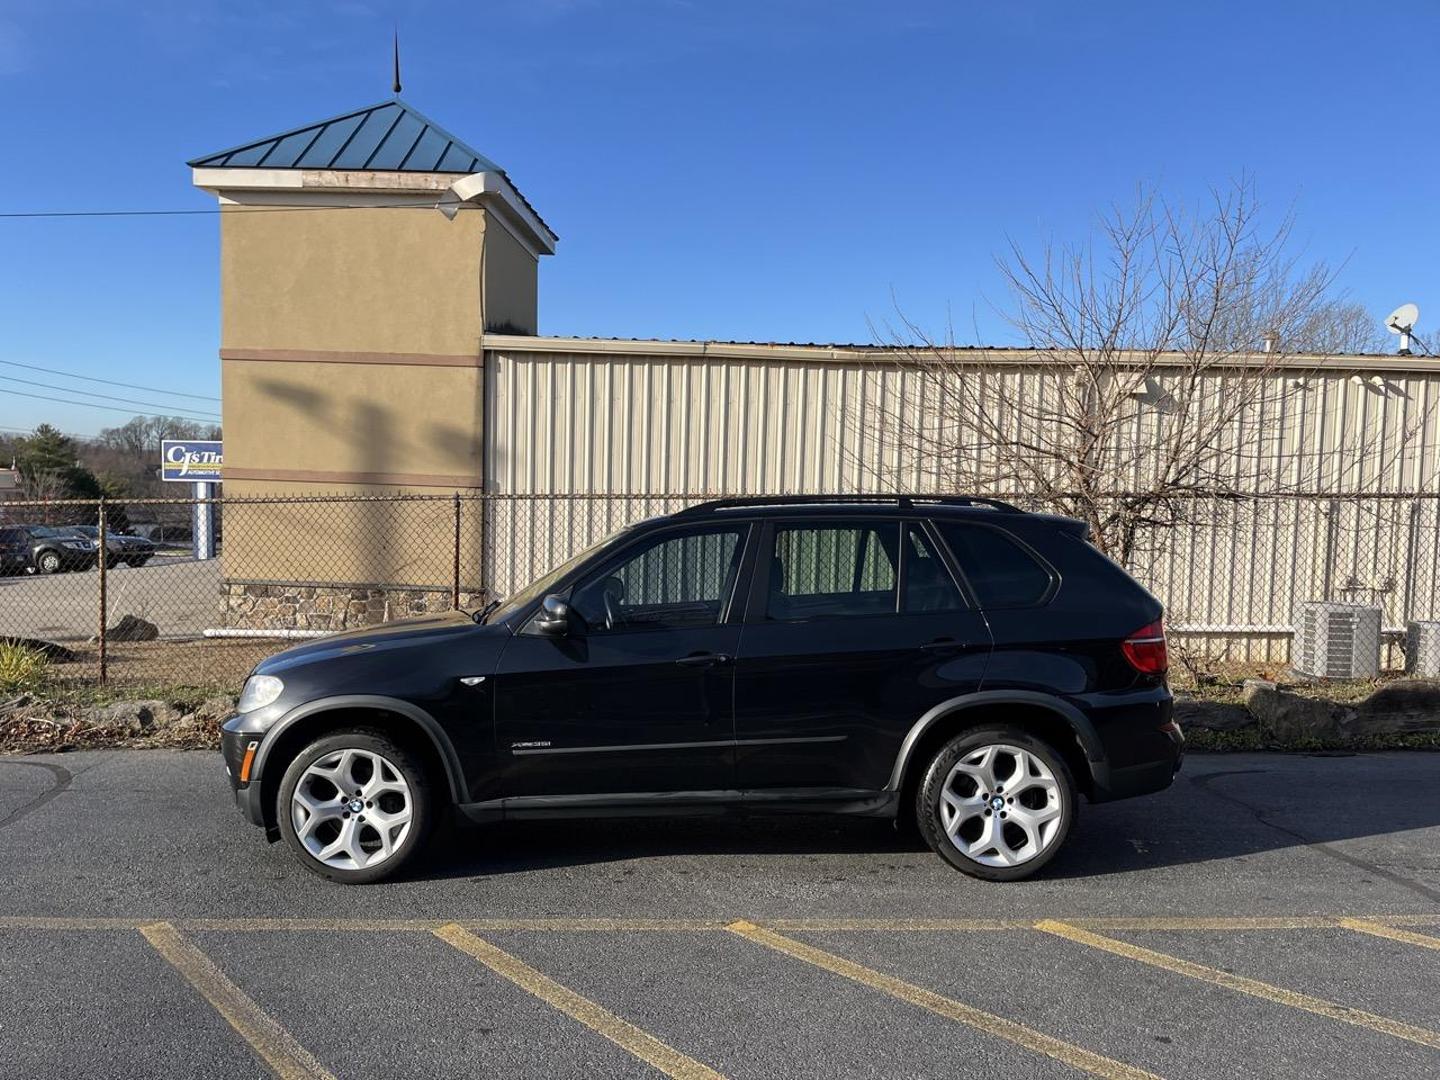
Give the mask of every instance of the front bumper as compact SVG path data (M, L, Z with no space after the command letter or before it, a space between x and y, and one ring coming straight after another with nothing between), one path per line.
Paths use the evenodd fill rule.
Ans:
M227 778L231 786L237 808L250 823L262 827L266 825L262 799L262 787L257 778L254 783L242 778L247 753L253 747L258 749L262 734L241 731L232 731L222 727L221 746Z

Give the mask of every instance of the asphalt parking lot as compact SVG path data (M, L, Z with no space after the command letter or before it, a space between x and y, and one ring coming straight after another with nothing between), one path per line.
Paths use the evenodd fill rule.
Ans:
M361 889L333 885L303 871L234 814L213 753L99 752L0 761L0 1076L670 1076L687 1078L808 1076L1433 1077L1440 1074L1440 754L1192 757L1173 789L1158 797L1083 809L1068 848L1039 881L995 886L963 878L879 822L805 817L519 823L449 833L410 879Z

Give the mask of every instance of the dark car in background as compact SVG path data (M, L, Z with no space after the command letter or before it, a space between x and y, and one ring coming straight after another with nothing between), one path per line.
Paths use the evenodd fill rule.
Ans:
M105 545L107 566L126 564L135 567L142 566L154 556L157 546L154 542L142 537L107 531ZM100 529L96 526L81 525L69 527L69 531L80 535L90 540L98 546Z
M0 571L11 573L27 572L32 573L51 574L66 570L82 570L92 568L97 562L97 548L94 541L66 529L37 525L18 524L0 526Z
M398 622L298 645L259 664L222 732L227 772L241 811L318 874L343 882L379 881L410 860L441 813L453 808L474 821L731 811L856 813L914 823L940 857L964 873L998 882L1028 877L1053 858L1073 826L1081 795L1096 803L1164 789L1181 763L1183 737L1173 721L1160 602L1086 541L1086 525L977 498L827 496L722 500L628 527L473 618L459 612Z

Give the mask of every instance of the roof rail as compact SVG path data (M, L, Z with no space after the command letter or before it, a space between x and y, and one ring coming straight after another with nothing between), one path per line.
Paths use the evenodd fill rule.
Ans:
M955 506L985 507L1007 513L1025 513L1020 508L1000 500L976 496L955 495L902 494L896 495L874 494L805 494L801 495L761 495L720 499L703 502L683 509L673 516L680 517L696 516L724 509L771 506L845 504L893 504L902 509L911 509L917 504L935 504Z

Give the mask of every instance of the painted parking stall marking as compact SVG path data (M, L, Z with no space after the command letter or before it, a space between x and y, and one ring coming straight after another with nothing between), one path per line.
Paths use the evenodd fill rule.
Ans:
M851 980L990 1035L998 1037L1092 1075L1110 1080L1158 1080L1156 1075L1052 1037L1010 1020L981 1010L746 921L738 921L725 927L731 933Z
M1353 918L1343 918L1338 921L1340 927L1346 929L1432 950L1440 950L1440 937L1413 932L1373 920Z
M139 926L140 935L201 994L246 1042L257 1057L268 1065L281 1080L337 1080L316 1059L219 969L209 957L166 921Z
M514 956L454 923L433 930L435 936L477 960L488 968L619 1046L641 1060L676 1080L726 1080L721 1074L684 1054L599 1005L553 980Z
M1431 1047L1440 1049L1440 1033L1267 983L1216 969L1099 934L1068 923L1051 920L1043 920L1034 924L1035 929L1119 956L1252 996Z
M256 984L243 991L188 934L214 932L249 934L364 932L373 934L434 937L579 1025L570 1039L600 1036L641 1064L678 1080L726 1080L718 1069L684 1050L699 1029L663 1040L622 1015L629 1006L606 1007L541 970L480 935L516 931L555 935L730 934L774 956L776 965L799 962L846 979L873 993L880 1024L905 1024L904 1010L917 1007L966 1029L1092 1076L1122 1080L1157 1080L1157 1073L1126 1061L1128 1042L1110 1043L1106 1054L1046 1032L1049 1022L1024 1024L850 959L844 946L819 947L788 935L827 931L929 935L962 952L970 935L1028 935L1031 940L1066 941L1236 993L1224 1015L1245 1016L1244 995L1388 1038L1440 1051L1439 1031L1116 939L1106 933L1190 932L1211 939L1255 931L1313 942L1334 941L1337 929L1415 949L1415 965L1403 960L1395 977L1414 979L1440 945L1440 913L1285 916L1076 917L1064 920L901 918L654 919L618 917L497 919L269 918L204 918L164 920L114 917L0 916L0 932L20 935L91 931L103 942L105 935L139 935L196 991L196 1009L212 1008L240 1037L258 1062L284 1080L334 1080L336 1064L325 1065L283 1026L288 1005L258 1005ZM511 1037L549 1039L557 1034L532 1026ZM1151 1054L1145 1063L1171 1076L1170 1059ZM725 1002L724 970L715 970L717 1006ZM616 975L601 969L593 994ZM766 967L762 978L784 979L782 969ZM463 1048L466 1031L455 1027L453 1036ZM374 1029L373 1039L388 1038L383 1027ZM1117 982L1126 979L1122 964L1114 972ZM0 1044L0 1072L7 1059ZM654 1013L643 1024L657 1026Z
M600 917L498 918L460 917L420 919L415 918L183 917L164 920L181 931L203 930L247 932L296 931L429 932L453 924L477 933L492 931L577 932L726 931L737 918L646 918ZM1068 926L1097 931L1287 931L1311 929L1358 929L1361 923L1390 930L1403 927L1440 928L1440 912L1343 916L1249 917L1095 917L1073 916L1054 919ZM1024 931L1036 929L1035 919L868 918L762 918L763 925L776 932L829 931L920 932L929 933ZM137 930L162 919L117 916L26 916L0 915L0 930ZM1422 944L1412 939L1428 935L1414 934L1394 939Z

